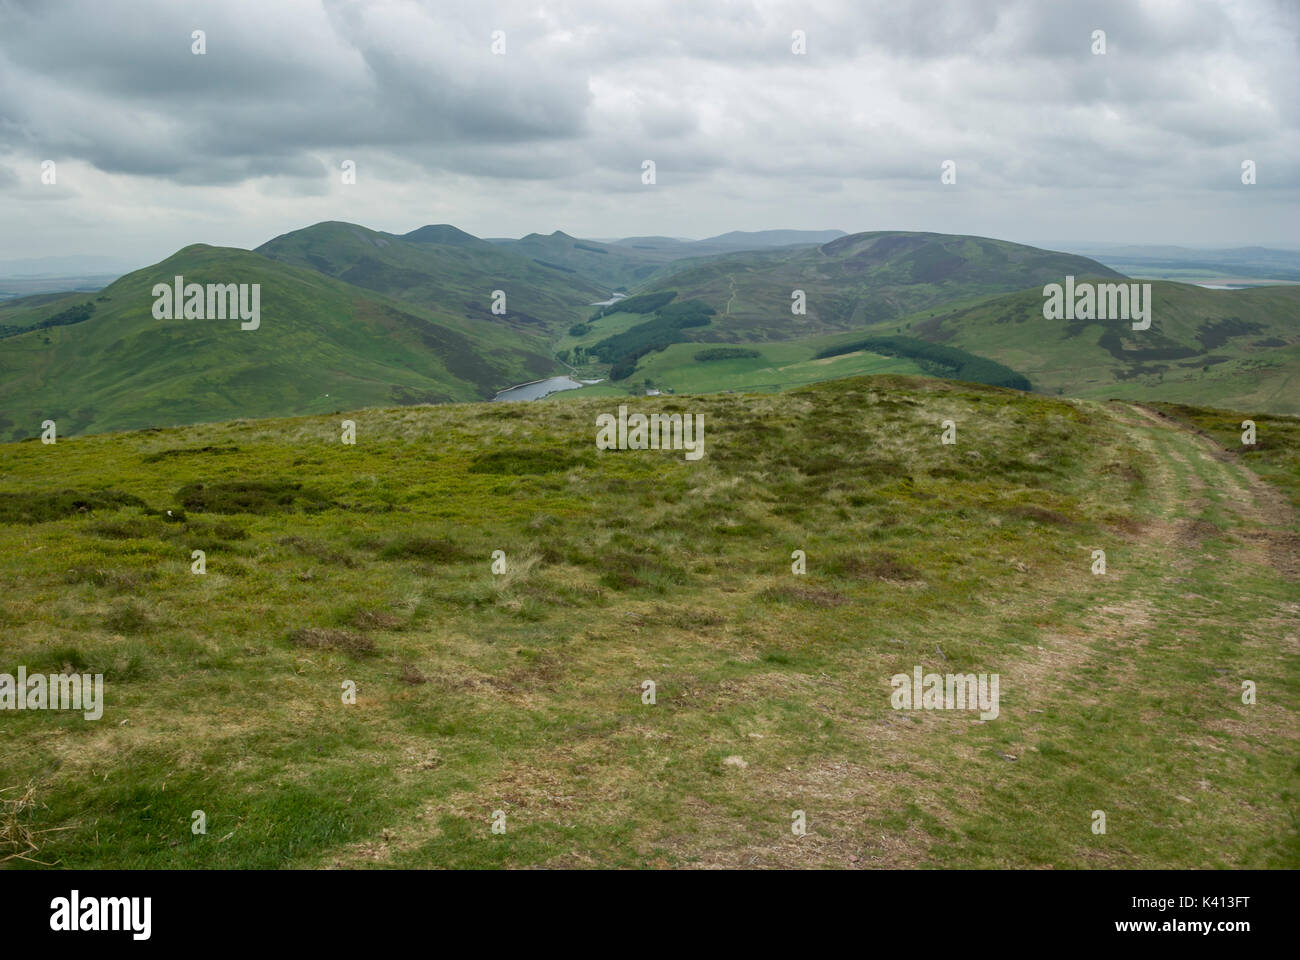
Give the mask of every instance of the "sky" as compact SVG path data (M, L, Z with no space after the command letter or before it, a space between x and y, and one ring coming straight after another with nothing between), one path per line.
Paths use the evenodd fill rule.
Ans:
M321 220L345 220L396 233L443 222L489 238L555 231L595 238L652 235L699 238L738 229L931 230L1045 244L1098 243L1300 247L1300 2L1171 0L843 2L416 2L412 0L132 0L128 3L0 0L0 260L73 254L111 256L144 266L194 242L247 248ZM1255 184L1242 184L1244 161L1255 163ZM644 161L654 161L655 183L643 183ZM956 182L941 182L944 161L952 161ZM54 162L54 183L41 181L46 161ZM355 163L355 183L343 182L346 162Z

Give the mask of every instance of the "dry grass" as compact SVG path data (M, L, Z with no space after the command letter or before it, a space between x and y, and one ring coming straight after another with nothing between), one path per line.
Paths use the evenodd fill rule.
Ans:
M71 828L67 827L53 827L33 830L29 824L31 813L38 805L36 799L36 784L30 783L24 788L0 788L0 865L13 859L46 866L55 866L57 862L47 862L32 855L39 853L42 837L47 834ZM17 792L15 796L3 796L3 794Z
M377 650L374 641L367 636L346 630L333 628L302 628L291 633L289 637L291 643L297 646L313 649L332 649L355 656L373 655Z

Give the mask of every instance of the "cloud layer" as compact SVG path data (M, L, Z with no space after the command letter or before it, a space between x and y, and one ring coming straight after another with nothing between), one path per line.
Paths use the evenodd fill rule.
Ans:
M1296 236L1300 13L1285 2L1095 2L1079 5L941 0L918 4L716 2L620 4L261 0L186 4L157 0L122 5L0 0L0 204L8 211L0 258L113 251L152 261L193 240L246 246L320 219L350 219L392 231L443 220L489 237L558 229L589 236L649 234L692 236L770 227L946 230L1028 240L1300 245ZM1241 185L1241 163L1256 161L1258 184ZM41 184L42 160L57 162L57 184ZM944 160L957 164L957 184L939 183ZM357 184L340 182L344 159L357 163ZM640 182L645 159L656 162L657 184ZM194 30L205 31L206 54L192 53ZM1106 54L1093 54L1094 30L1105 30ZM806 55L791 52L796 29L806 35ZM492 52L494 30L504 32L504 55Z

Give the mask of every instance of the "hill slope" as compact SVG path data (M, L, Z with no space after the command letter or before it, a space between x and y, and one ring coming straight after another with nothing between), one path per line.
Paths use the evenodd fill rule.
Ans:
M57 316L86 303L95 308L80 320L0 339L0 437L13 440L39 433L42 420L55 419L60 435L233 418L320 411L388 403L483 399L505 386L556 371L543 340L520 331L528 325L477 323L420 309L248 251L197 245L184 249L165 261L122 278L101 292L0 311L0 316L30 327L45 311ZM259 330L242 331L238 320L155 320L153 284L170 283L177 274L194 283L260 283L262 320Z
M1128 321L1044 320L1042 288L1022 291L963 308L920 313L904 320L906 333L998 360L1026 375L1038 390L1069 395L1163 400L1300 414L1300 286L1276 286L1237 290L1215 290L1179 283L1152 281L1152 328L1135 332ZM898 323L878 324L882 331L893 333Z
M708 867L1243 868L1300 866L1294 789L1300 667L1285 646L1297 633L1295 519L1236 457L1135 407L966 388L918 379L868 378L817 385L778 396L639 399L635 412L702 414L706 455L694 463L671 451L596 451L593 424L618 401L464 405L359 411L357 445L339 444L336 415L0 446L0 609L9 659L34 673L74 669L105 675L104 718L32 709L5 715L0 787L32 786L33 858L67 867ZM914 672L998 674L999 712L983 723L975 710L894 710L891 678ZM1242 705L1242 678L1258 683L1259 705ZM207 811L207 835L190 833L192 810ZM793 810L806 811L808 836L791 835ZM956 422L956 445L939 443L942 419ZM1094 549L1107 551L1106 575L1091 573ZM206 550L206 574L191 573L193 549ZM1095 809L1107 812L1108 833L1092 833ZM493 811L506 812L507 832L491 833ZM492 574L492 551L505 552L506 573ZM792 551L806 552L806 573L792 571ZM356 703L340 701L346 680L356 683Z
M806 247L820 245L845 236L842 230L800 230L775 229L756 231L734 231L699 240L687 240L658 236L629 237L613 241L612 246L619 249L635 250L646 256L675 260L713 256L738 252L798 246Z
M670 261L670 257L654 252L640 251L622 246L575 238L559 231L547 235L532 233L520 239L494 239L490 242L503 249L534 261L573 271L576 275L609 291L626 290L648 279Z
M648 290L677 290L682 298L700 298L719 310L714 327L719 339L746 341L795 338L854 328L899 317L933 304L992 295L1059 280L1066 274L1116 277L1120 275L1087 258L985 238L930 233L878 232L852 234L817 247L745 252L682 265L658 276ZM792 291L804 290L807 301L807 315L792 315Z
M400 236L371 230L357 225L333 221L321 223L274 238L255 250L268 257L323 273L348 283L458 317L494 324L532 327L535 332L556 331L580 319L589 304L607 297L607 288L583 277L562 263L548 264L475 237L449 225L429 225ZM503 315L492 314L493 290L505 291L507 313Z

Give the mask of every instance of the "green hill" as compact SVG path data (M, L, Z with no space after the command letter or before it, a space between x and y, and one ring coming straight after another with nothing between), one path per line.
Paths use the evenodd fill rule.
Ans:
M595 418L617 411L618 398L397 408L0 445L0 613L8 670L103 674L103 717L65 710L4 711L0 771L0 860L5 868L603 868L688 867L1195 869L1298 867L1295 740L1300 731L1300 663L1287 646L1298 632L1294 513L1238 458L1199 434L1132 404L1054 398L912 378L870 377L815 385L779 395L640 398L634 413L703 416L704 457L688 462L679 450L596 450ZM998 710L897 708L893 678L917 671L999 677ZM1260 422L1263 443L1293 442L1272 420ZM356 445L338 442L341 415L358 421ZM1242 680L1258 684L1259 704L1242 704ZM806 813L807 836L792 836L792 811ZM192 811L205 811L207 833L192 833ZM955 423L955 444L940 443L943 420ZM1094 574L1094 550L1106 551L1105 575Z
M693 241L661 237L632 237L608 243L574 238L560 231L547 235L534 233L519 239L493 239L492 242L525 256L570 269L613 290L627 289L640 284L652 283L657 275L665 275L685 260L699 260L742 251L755 251L781 247L810 247L843 236L843 231L766 230L751 232L735 231L714 237Z
M1235 290L1214 290L1180 283L1152 281L1152 317L1150 330L1136 332L1128 320L1078 321L1044 319L1042 288L1026 290L956 309L926 311L876 326L879 331L893 334L901 325L907 334L997 360L1028 377L1038 391L1078 396L1123 397L1264 410L1277 413L1300 413L1300 286L1274 286Z
M57 292L30 295L0 303L0 340L29 330L40 329L66 324L74 316L68 312L85 312L87 304L94 305L99 294L86 292Z
M1114 271L1086 258L986 238L928 233L876 232L847 235L818 247L749 251L676 266L658 276L646 290L677 289L681 298L701 298L719 310L711 338L739 341L790 339L857 328L907 315L930 305L1009 292L1062 279L1066 274L1120 277ZM806 315L792 315L792 291L806 292Z
M484 241L450 225L428 225L401 236L328 221L278 237L252 253L195 246L94 294L47 294L0 303L0 439L32 436L46 418L71 433L402 402L486 399L500 388L562 371L562 364L607 382L587 392L656 387L680 391L773 390L857 373L916 372L1072 396L1119 397L1300 413L1300 286L1224 291L1155 281L1152 330L1132 332L1127 322L1044 321L1042 286L1065 278L1114 282L1120 275L1087 258L977 237L891 232L850 234L817 246L771 246L803 234L796 231L732 234L693 243L650 237L599 245L558 232L508 241ZM263 282L271 327L251 337L235 324L152 320L152 284L178 273L200 282ZM746 252L673 260L683 249L766 243ZM635 295L598 311L590 305L620 285ZM751 354L708 359L708 348L747 347ZM806 315L790 312L794 290L805 291ZM494 290L506 293L506 314L492 313Z
M580 319L590 303L606 298L607 288L559 263L542 263L447 225L428 225L401 236L375 231L353 224L329 221L279 236L257 248L256 252L279 261L315 270L345 282L450 315L498 326L512 326L535 334L557 331ZM493 290L505 291L506 314L492 313Z
M1300 413L1300 286L1277 286L1225 291L1159 281L1152 282L1154 318L1150 331L1132 331L1130 321L1044 321L1042 287L1073 275L1081 282L1115 282L1121 275L1087 258L982 238L916 233L872 233L847 236L813 249L754 251L672 266L643 291L675 290L679 299L698 298L719 310L708 325L678 337L699 344L741 344L758 349L760 357L720 365L697 362L690 344L642 356L627 381L684 389L780 388L819 371L807 365L783 373L793 360L808 362L866 348L862 361L873 371L879 354L915 359L930 373L1067 395L1161 400ZM622 321L618 315L590 325L590 332L562 343L591 349L603 334L602 324ZM807 316L790 314L791 290L806 291ZM952 362L928 354L953 349L966 353ZM820 368L827 378L850 368L838 362ZM768 350L776 342L797 346L794 353Z
M227 419L346 409L382 404L484 399L506 386L559 371L542 337L527 324L487 323L407 304L249 251L195 245L160 263L122 278L99 293L68 296L37 304L16 302L0 310L0 324L30 327L71 312L75 322L30 330L0 339L0 438L17 439L39 433L42 420L55 419L60 435ZM261 283L261 327L242 331L238 320L160 320L153 318L153 285L171 282L178 273L189 283Z
M644 318L630 331L626 315L631 300L606 308L556 342L562 356L607 359L609 339L639 339L645 343L616 360L609 372L616 379L698 389L773 389L854 372L923 370L955 378L1027 388L1031 383L1019 370L1004 368L977 353L929 356L937 351L925 343L902 344L873 337L861 362L816 364L840 345L827 335L893 321L924 306L974 302L1033 283L1046 283L1070 274L1118 279L1116 273L1086 258L982 238L934 234L893 232L847 235L818 246L759 249L670 264L640 289L640 298L673 292L677 303L698 301L717 310L706 325L663 336ZM655 357L672 342L757 345L796 341L807 346L803 359L814 362L791 370L792 355L782 351L720 366L691 361L697 350L673 349L669 363ZM792 313L792 293L803 290L806 313ZM881 366L885 356L920 362Z
M519 239L499 239L490 242L504 249L534 261L571 271L578 276L609 291L625 290L648 280L665 265L672 261L670 257L656 252L642 251L615 244L608 244L575 238L560 231L547 235L533 233Z

